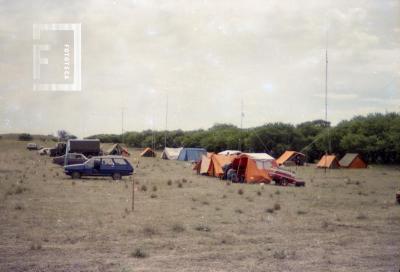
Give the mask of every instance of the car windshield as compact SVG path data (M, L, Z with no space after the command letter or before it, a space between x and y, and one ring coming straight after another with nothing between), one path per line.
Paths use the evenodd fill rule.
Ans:
M90 159L84 163L86 165L90 167L94 167L94 161L97 159L92 158Z
M119 158L115 158L117 159L114 159L114 162L118 165L127 165L127 162L123 159Z

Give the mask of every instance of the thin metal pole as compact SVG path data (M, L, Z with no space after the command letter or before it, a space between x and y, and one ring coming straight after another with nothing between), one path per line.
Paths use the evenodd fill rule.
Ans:
M165 124L165 128L164 143L164 148L166 147L167 143L167 137L168 121L168 95L167 93L166 100L166 109Z
M326 48L326 60L325 79L325 119L328 131L327 130L328 144L328 149L327 151L330 155L331 151L330 132L330 127L328 124L328 51Z
M132 176L132 211L136 210L135 209L135 180Z
M121 142L124 143L124 108L121 108Z
M327 127L327 149L325 153L325 172L326 174L327 166L327 157L331 152L330 133L330 128L328 124L328 28L326 34L326 38L325 65L326 63L325 68L325 119Z
M243 119L244 115L243 110L243 98L241 101L241 111L240 115L241 114L240 128L239 147L239 151L242 151L242 138L243 134L242 136L243 126Z

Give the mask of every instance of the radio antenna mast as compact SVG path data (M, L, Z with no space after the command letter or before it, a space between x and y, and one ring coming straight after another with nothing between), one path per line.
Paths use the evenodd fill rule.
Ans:
M167 137L168 121L168 93L166 96L166 108L165 123L165 128L164 143L164 148L166 147L167 143Z
M242 151L242 141L243 121L244 116L243 107L243 98L241 101L241 114L240 112L241 116L240 127L239 142L239 151Z
M331 148L330 131L330 127L328 124L328 30L327 28L326 37L326 41L325 60L325 120L327 127L327 151L326 151L329 155L331 152Z

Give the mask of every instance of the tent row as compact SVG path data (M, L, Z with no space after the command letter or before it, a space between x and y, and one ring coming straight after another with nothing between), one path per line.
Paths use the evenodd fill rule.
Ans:
M339 161L335 155L324 155L317 164L318 169L319 168L327 168L331 169L342 168L353 168L355 169L366 168L368 167L367 163L363 160L359 154L355 153L348 153Z
M203 148L168 148L166 147L162 153L161 156L162 159L170 160L191 161L197 162L201 160L202 156L207 154L207 151Z
M209 153L203 148L170 148L166 147L161 154L161 159L172 160L202 162L200 169L199 167L200 174L207 174L212 176L221 175L222 171L222 166L228 164L233 163L234 158L242 158L242 161L253 160L258 160L273 161L276 166L291 166L295 165L302 166L306 163L306 155L300 152L287 150L276 160L266 153L243 153L237 150L227 150L220 152L217 154ZM339 162L335 155L324 155L317 164L317 168L366 168L367 164L358 153L347 153ZM154 151L147 147L142 153L141 156L155 157L156 155ZM241 162L240 167L244 167L243 162Z
M332 169L337 168L367 168L367 163L363 160L359 154L355 153L348 153L339 161L335 155L325 155L321 158L317 164L317 168L328 168ZM302 166L306 162L306 158L305 154L299 152L293 151L285 151L276 161L278 165L283 165L287 166L296 165Z

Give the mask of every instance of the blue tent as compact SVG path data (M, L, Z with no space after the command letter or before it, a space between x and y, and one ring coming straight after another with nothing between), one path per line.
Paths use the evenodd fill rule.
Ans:
M207 153L207 151L203 148L183 148L180 152L179 157L178 155L178 160L185 161L196 161L196 162L201 160L202 155L206 155Z

